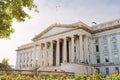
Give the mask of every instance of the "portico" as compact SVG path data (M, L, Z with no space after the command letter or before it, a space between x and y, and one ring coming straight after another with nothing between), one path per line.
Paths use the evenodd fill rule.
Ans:
M42 60L44 64L39 65L42 66L60 66L61 63L85 63L85 55L83 53L84 47L88 47L87 46L83 44L84 40L84 38L88 37L82 34L76 34L68 36L62 38L60 37L56 39L50 40L43 43L38 44L43 46L40 46L40 51L41 53L38 54L41 54L42 52L42 56L43 56ZM88 58L87 60L89 60Z

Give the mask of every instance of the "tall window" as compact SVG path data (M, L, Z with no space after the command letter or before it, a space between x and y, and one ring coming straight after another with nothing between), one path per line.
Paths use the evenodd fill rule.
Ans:
M104 47L104 51L108 51L108 45L106 44L104 44L103 49Z
M103 42L107 42L107 36L103 36Z
M117 42L116 41L112 43L112 46L113 50L117 50L118 49L117 46Z
M100 56L96 56L97 63L100 63Z
M117 34L113 34L111 37L112 40L117 40L116 35Z
M99 47L100 46L96 45L96 52L99 52Z
M98 68L96 68L96 70L99 74L100 73L100 69Z
M109 75L109 68L106 68L106 75Z
M117 63L119 62L119 58L118 54L115 54L114 57L114 62Z
M105 62L109 62L109 57L107 56L105 56Z
M95 43L98 43L98 37L95 37Z

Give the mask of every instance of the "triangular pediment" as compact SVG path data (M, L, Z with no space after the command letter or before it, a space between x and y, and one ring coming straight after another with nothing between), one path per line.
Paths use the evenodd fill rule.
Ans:
M62 33L76 28L82 28L89 29L86 27L88 26L83 23L79 22L76 23L72 24L54 24L50 26L46 29L37 35L33 38L33 41L39 40L39 39L43 38L54 35Z
M59 24L55 24L50 26L49 27L34 37L33 40L37 40L41 38L42 38L56 34L64 32L70 30L74 29L76 27L74 27L70 25L65 25L61 24L63 25Z
M56 34L57 34L70 30L74 28L70 28L60 27L54 27L40 37L41 38L49 36Z

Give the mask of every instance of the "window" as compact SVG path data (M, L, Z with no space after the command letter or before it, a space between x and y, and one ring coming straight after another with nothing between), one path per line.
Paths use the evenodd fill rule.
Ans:
M117 42L113 42L112 45L113 50L117 50L118 49L117 46Z
M27 57L27 62L29 62L29 57Z
M109 75L109 68L106 68L106 75Z
M116 55L115 53L114 58L115 63L118 63L119 61L119 57L117 53Z
M115 67L115 72L116 70L119 74L119 67Z
M105 56L105 62L109 62L109 57L107 56Z
M98 68L96 68L96 70L99 74L100 73L100 69Z
M99 47L100 46L96 45L96 52L99 52Z
M100 56L96 56L97 62L98 63L100 63Z
M95 37L95 43L98 43L98 37Z
M104 44L103 49L104 47L104 51L108 51L108 47L107 44Z
M116 39L116 34L113 34L111 38L112 40L116 40L117 38Z
M24 63L25 61L25 56L24 58Z
M103 39L103 41L107 41L107 36L104 36Z

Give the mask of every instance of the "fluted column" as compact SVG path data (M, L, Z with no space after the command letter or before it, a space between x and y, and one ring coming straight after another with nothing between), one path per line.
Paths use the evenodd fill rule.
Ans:
M51 58L50 65L53 66L53 41L51 41L50 52L51 50Z
M71 52L72 58L72 62L74 62L74 55L75 57L74 52L74 36L71 36Z
M63 52L64 50L63 55L63 62L67 62L67 47L66 38L64 38L64 48Z
M60 56L60 44L59 46L60 43L58 38L57 43L57 50L56 61L56 65L59 65L60 63L60 58L59 60Z
M44 57L44 63L46 67L47 65L47 43L45 43L45 48L44 52L45 50Z
M69 62L73 61L72 60L72 56L71 47L71 40L69 40L69 47L68 45L69 49Z
M83 56L84 58L83 53L83 44L82 35L80 33L79 38L79 42L80 50L79 48L80 52L79 50L80 54L80 58L81 62L84 62L84 60Z

